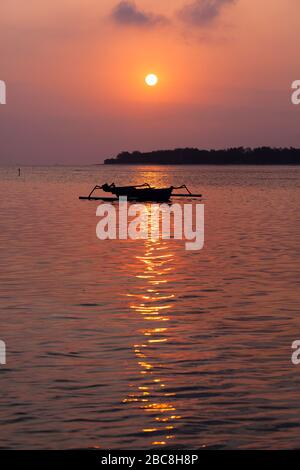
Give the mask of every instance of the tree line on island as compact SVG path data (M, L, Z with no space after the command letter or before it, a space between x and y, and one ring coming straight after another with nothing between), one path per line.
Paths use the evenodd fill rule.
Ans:
M129 152L121 152L114 158L109 158L104 161L105 164L138 164L145 165L149 164L162 165L185 165L189 164L196 165L200 164L209 165L296 165L300 164L300 149L294 148L274 148L268 147L250 148L238 147L219 150L205 150L194 148L179 148L172 150L159 150L148 152L141 152L137 151Z

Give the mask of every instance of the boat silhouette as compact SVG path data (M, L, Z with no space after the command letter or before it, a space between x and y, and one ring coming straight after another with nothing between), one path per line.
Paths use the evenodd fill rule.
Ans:
M162 188L158 188L152 187L147 183L139 185L125 186L117 186L113 183L111 184L105 183L105 184L95 186L87 197L80 197L80 199L91 200L99 200L108 199L115 200L123 196L132 201L157 202L168 202L172 196L183 197L202 197L202 194L192 194L186 186L185 184L178 187L173 186ZM115 196L115 198L109 198L98 196L92 196L96 190L102 190ZM175 189L187 189L188 194L172 194Z

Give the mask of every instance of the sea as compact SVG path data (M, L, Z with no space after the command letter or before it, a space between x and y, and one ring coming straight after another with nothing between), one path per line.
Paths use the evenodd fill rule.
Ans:
M300 448L300 366L292 363L292 343L300 338L300 168L287 166L95 166L22 167L20 177L17 167L0 167L0 338L6 345L6 364L0 365L0 449L277 449ZM78 196L86 196L94 186L106 182L121 185L149 183L158 187L187 185L192 192L204 194L202 199L176 198L176 203L204 204L204 245L202 249L187 251L183 241L174 239L118 240L100 240L96 235L98 201L81 201Z

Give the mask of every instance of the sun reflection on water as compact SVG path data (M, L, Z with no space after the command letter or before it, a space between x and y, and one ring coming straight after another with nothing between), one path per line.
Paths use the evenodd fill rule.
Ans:
M133 345L133 350L138 362L142 383L122 401L126 403L136 403L145 414L149 423L143 428L142 432L151 435L150 444L154 446L166 446L174 436L176 421L180 418L172 399L177 394L169 392L166 381L161 372L164 366L159 349L165 346L170 339L170 327L172 303L175 294L167 292L166 286L169 282L169 276L173 269L172 264L175 255L171 253L168 243L164 241L150 239L145 242L145 254L136 257L141 264L141 272L136 273L135 277L144 281L142 292L137 294L127 294L132 300L129 305L134 312L142 316L143 326L138 332L143 336L139 343ZM145 322L149 322L149 326L145 327Z

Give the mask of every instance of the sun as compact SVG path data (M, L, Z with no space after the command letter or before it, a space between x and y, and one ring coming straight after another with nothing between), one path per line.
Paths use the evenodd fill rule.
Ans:
M149 74L145 77L145 81L147 85L151 87L156 86L158 82L158 76L152 73L150 74Z

